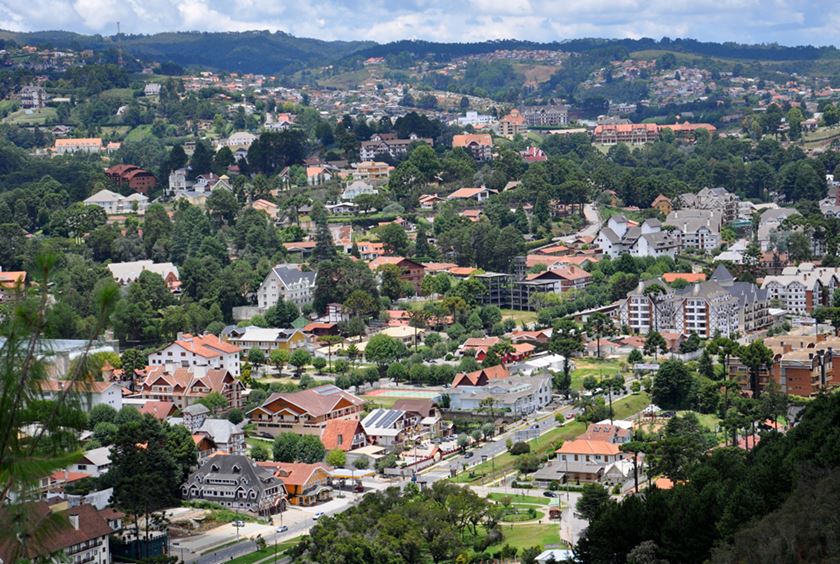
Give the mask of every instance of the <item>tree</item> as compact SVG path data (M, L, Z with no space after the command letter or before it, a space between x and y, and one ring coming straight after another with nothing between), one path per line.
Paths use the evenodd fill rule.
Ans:
M97 404L91 408L88 414L88 429L94 429L97 424L101 422L114 423L118 412L111 406L107 404Z
M539 469L540 463L540 459L537 455L528 453L517 457L515 461L515 466L518 472L523 474L532 473Z
M409 241L408 236L404 228L398 224L394 223L390 223L376 230L377 234L384 247L387 254L399 256L407 256L409 249Z
M389 364L395 362L406 354L406 349L404 344L398 340L383 334L377 334L370 338L364 352L366 360L375 363L378 367L381 377L384 377Z
M750 381L750 388L752 392L752 397L758 399L760 394L759 377L762 368L766 369L769 373L774 361L774 353L760 341L756 340L746 346L741 346L738 352L738 357L745 366L749 369Z
M610 496L608 490L600 484L592 483L584 485L581 495L576 504L575 509L585 520L592 522L610 501Z
M653 355L656 359L659 353L664 354L668 352L667 343L660 333L656 331L651 331L646 338L644 348L644 353L648 355Z
M264 352L260 348L256 347L252 347L248 352L247 356L248 362L258 368L266 362L266 356Z
M637 349L633 349L628 356L628 363L633 364L638 364L643 362L644 360L642 352Z
M316 372L320 373L327 366L327 362L324 358L320 357L314 357L311 362L313 367L315 368Z
M278 348L273 350L269 354L269 362L279 371L277 372L282 372L283 366L289 362L291 354L287 349L280 349Z
M332 236L327 223L327 213L322 203L317 200L313 205L311 215L316 227L316 246L313 253L313 259L317 262L330 260L335 258L337 254Z
M250 452L250 457L257 462L269 460L270 452L267 447L262 444L258 443L251 447Z
M273 460L279 462L295 462L297 458L298 454L299 443L301 436L293 433L281 433L274 438L272 448Z
M588 334L596 336L597 358L601 359L600 341L602 337L612 335L615 329L613 321L603 313L597 312L588 318L585 325L585 329Z
M326 463L331 466L338 468L344 467L346 463L346 453L341 449L332 449L327 455L326 458Z
M206 407L214 414L227 408L228 406L228 401L222 394L216 391L211 391L197 402Z
M664 409L687 409L690 405L691 395L694 381L685 363L679 360L667 360L661 364L654 377L651 399L655 404Z
M299 348L294 351L291 354L289 362L296 367L296 372L299 377L302 372L304 367L311 362L311 356L309 352L301 348Z
M570 380L571 365L570 360L571 356L583 350L583 333L575 322L570 319L561 319L555 323L549 345L549 350L553 353L562 355L564 358L564 363L563 367L564 377Z

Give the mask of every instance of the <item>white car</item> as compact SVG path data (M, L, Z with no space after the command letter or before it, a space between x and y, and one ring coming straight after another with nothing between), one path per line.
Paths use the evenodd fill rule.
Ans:
M320 512L316 512L313 517L314 520L317 520L324 516L325 514L324 512L318 511Z
M276 528L276 533L279 533L277 534L288 532L289 529L288 526L283 525Z

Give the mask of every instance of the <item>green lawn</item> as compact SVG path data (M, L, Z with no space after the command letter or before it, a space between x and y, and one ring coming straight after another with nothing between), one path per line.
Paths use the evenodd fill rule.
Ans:
M371 396L365 395L361 398L379 408L388 409L392 408L397 401L405 398L382 396Z
M5 118L4 122L15 125L44 125L48 120L56 118L57 113L55 108L47 107L47 108L27 110L22 109L12 113Z
M104 91L99 94L100 98L118 101L124 104L130 103L134 98L134 91L130 88L113 88Z
M573 390L582 390L582 380L588 376L594 376L597 378L613 375L620 371L621 361L613 359L607 360L602 360L586 358L579 358L574 360L576 368L572 373L572 380L571 385Z
M614 415L616 419L623 419L633 415L639 412L650 404L650 398L648 394L642 391L641 393L635 394L621 400L613 402Z
M145 124L136 127L129 132L125 137L124 141L129 142L137 142L142 141L153 136L151 130L151 125Z
M510 497L513 503L544 505L549 505L549 498L516 494L512 495L506 495L502 493L490 493L487 498L496 501L500 501L506 497Z
M718 428L720 423L720 419L716 415L712 414L702 414L697 412L689 411L678 411L677 414L682 416L688 413L693 413L696 415L702 426L709 430L711 432L716 432Z
M230 564L250 564L272 557L275 553L275 549L278 557L286 550L297 545L301 541L301 537L300 537L279 543L278 543L276 547L272 544L268 545L265 549L259 550L253 552L229 561Z
M501 548L506 544L519 549L528 548L534 546L559 545L563 544L560 538L560 522L549 524L533 524L517 526L503 525L501 527L503 538L501 542L488 548L488 551L492 552Z
M247 437L245 441L249 449L254 446L259 445L263 446L267 448L269 453L269 460L273 459L272 458L272 449L273 443L271 440L255 437Z
M537 313L530 311L523 311L507 309L502 309L501 311L503 320L509 318L514 320L517 325L521 325L524 323L534 323L537 319Z

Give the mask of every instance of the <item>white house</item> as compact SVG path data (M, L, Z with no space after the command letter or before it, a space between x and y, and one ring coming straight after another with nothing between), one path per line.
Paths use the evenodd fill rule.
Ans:
M281 300L291 302L300 307L311 304L316 284L317 272L303 271L299 265L288 263L286 264L279 264L270 271L260 286L257 293L259 308L264 310L276 304Z
M594 242L601 249L603 253L613 258L625 253L640 257L653 257L668 256L673 258L679 250L680 246L679 240L667 231L663 231L660 221L653 219L648 219L639 226L622 215L615 215L609 218L607 225L600 230Z
M494 409L501 411L508 411L514 415L523 415L532 413L543 408L551 402L552 395L551 380L548 376L536 376L528 377L517 376L504 379L494 380L483 386L459 386L450 393L450 409L457 411L475 411L482 407L489 398L495 400Z
M166 366L168 370L178 368L186 368L192 371L197 368L208 369L222 369L227 371L236 378L240 375L239 347L223 341L211 334L196 336L189 334L179 334L178 339L160 351L150 354L147 362L152 366Z
M148 197L139 193L135 193L127 197L104 188L83 201L84 205L94 205L102 208L107 215L112 215L134 213L142 216L148 206Z
M374 187L362 180L356 180L347 186L341 195L341 199L345 201L351 201L361 195L374 195L378 193Z
M111 464L110 454L111 446L107 446L86 451L79 460L68 468L69 471L86 473L93 477L98 477L108 472Z
M82 409L89 410L98 405L108 405L117 410L122 409L122 388L114 382L91 382L48 379L41 383L41 392L44 399L49 400L57 399L61 395L67 392L68 388L72 388L72 393L78 396Z

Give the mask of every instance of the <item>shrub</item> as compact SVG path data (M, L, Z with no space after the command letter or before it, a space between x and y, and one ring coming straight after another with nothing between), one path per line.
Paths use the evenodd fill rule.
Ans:
M512 455L516 455L516 456L524 454L530 453L530 446L528 443L520 441L515 443L510 447L509 451Z

